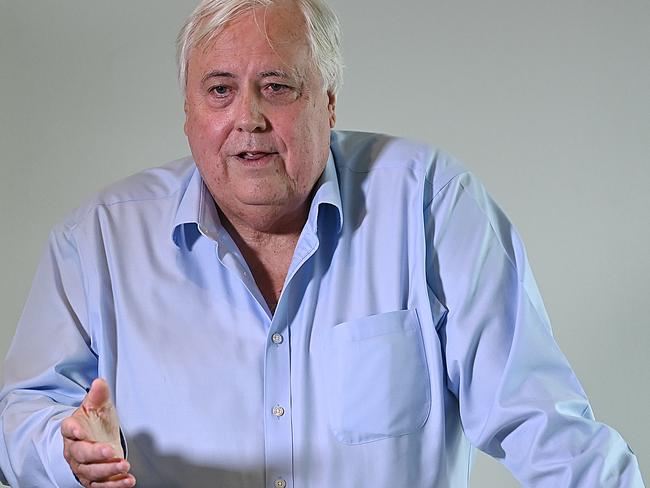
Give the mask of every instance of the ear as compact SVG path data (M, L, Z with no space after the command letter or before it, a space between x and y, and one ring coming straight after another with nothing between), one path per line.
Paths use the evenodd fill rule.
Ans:
M185 119L184 126L184 132L187 137L188 134L188 126L189 112L189 108L188 104L187 97L185 97L184 106Z
M336 94L328 90L327 94L328 98L328 102L329 122L330 128L334 128L336 120L336 114L335 110L336 106Z

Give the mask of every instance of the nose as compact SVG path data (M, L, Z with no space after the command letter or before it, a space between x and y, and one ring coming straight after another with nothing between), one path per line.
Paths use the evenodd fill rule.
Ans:
M251 133L258 132L264 132L267 128L268 122L264 114L258 97L251 93L248 93L241 97L237 108L236 121L236 128L238 131Z

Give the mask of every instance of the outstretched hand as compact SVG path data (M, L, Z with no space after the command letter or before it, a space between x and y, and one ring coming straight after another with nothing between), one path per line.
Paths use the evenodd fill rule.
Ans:
M115 408L110 400L110 391L106 382L102 379L96 379L92 384L90 389L79 408L60 425L64 443L64 456L78 480L85 488L123 488L135 486L135 478L129 473L130 465L125 459L120 439L119 422Z

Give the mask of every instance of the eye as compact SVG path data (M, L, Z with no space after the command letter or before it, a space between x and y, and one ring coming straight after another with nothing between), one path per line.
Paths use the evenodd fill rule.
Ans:
M270 94L274 96L279 95L288 95L293 91L291 87L287 85L279 83L269 83L265 86L265 90Z
M223 97L227 96L230 92L230 87L229 87L225 85L218 85L211 87L209 90L210 92L218 97Z
M293 86L280 83L270 82L265 84L263 88L264 95L266 99L273 103L288 103L294 101L297 97L297 92Z
M268 85L272 92L280 92L286 89L288 89L290 88L286 85L281 84L277 83L271 83Z

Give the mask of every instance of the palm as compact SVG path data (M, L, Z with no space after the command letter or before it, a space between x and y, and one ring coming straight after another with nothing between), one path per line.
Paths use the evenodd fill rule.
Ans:
M72 416L79 424L80 429L85 432L85 440L109 444L114 450L116 457L123 457L122 449L120 439L119 423L115 407L110 400L110 396L109 389L105 381L100 379L94 381L88 394L81 405Z

